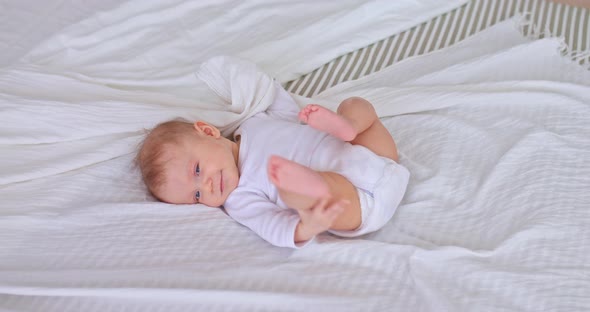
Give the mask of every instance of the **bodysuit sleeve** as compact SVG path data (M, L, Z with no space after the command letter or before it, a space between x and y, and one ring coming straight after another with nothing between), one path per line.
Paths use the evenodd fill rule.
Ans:
M283 247L299 248L308 243L299 244L295 244L294 240L295 230L300 218L297 212L291 209L286 209L279 207L268 199L265 195L253 190L238 189L234 190L226 202L224 206L228 215L241 224L249 228L265 240L276 246Z

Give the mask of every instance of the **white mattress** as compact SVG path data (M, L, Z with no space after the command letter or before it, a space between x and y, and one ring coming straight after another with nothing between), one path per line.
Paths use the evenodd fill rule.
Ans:
M297 251L273 247L217 210L199 206L176 206L155 202L147 193L132 162L141 127L175 116L194 117L206 114L225 117L224 108L190 105L191 96L207 98L191 90L185 64L198 65L201 56L185 59L200 43L172 40L165 42L136 42L126 49L113 33L128 39L130 23L138 33L147 22L152 30L182 20L164 13L198 16L198 4L178 1L156 11L160 4L137 1L93 17L75 28L67 28L0 72L1 137L0 232L0 311L405 311L589 311L590 199L590 165L590 73L561 54L564 41L554 38L532 41L521 36L514 20L501 23L461 43L430 54L406 60L365 78L340 84L317 95L313 100L333 106L340 98L355 94L372 100L397 141L401 160L412 172L410 187L394 219L378 232L354 240L321 235L315 243ZM368 9L351 0L337 5L315 1L323 9L315 12L327 37L298 50L305 30L280 29L284 21L268 21L274 28L268 40L245 52L260 51L261 65L284 82L351 49L351 41L361 48L369 40L409 27L389 13L403 10L414 13L414 25L461 3L436 1L416 8L417 1L380 2L380 10L371 10L375 21L389 21L386 32L370 22L360 21L354 26L374 30L370 35L340 44L338 38L354 38L355 28L323 27ZM153 50L133 50L143 57L127 64L111 57L145 43ZM293 6L268 2L241 16L258 16L256 9L294 13ZM111 38L123 46L108 47L96 38ZM283 44L293 49L283 60L272 53L284 52ZM307 9L304 15L294 14L291 22L311 18ZM153 56L170 56L176 50L176 63ZM144 78L150 67L164 70ZM313 51L329 51L331 55L315 55ZM273 34L283 36L277 45ZM281 63L293 59L302 63Z

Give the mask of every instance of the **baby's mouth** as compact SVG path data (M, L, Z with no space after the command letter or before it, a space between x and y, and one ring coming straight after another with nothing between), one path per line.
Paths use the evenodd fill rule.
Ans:
M221 170L220 176L221 174L220 183L220 192L223 193L224 186L223 185L223 175Z

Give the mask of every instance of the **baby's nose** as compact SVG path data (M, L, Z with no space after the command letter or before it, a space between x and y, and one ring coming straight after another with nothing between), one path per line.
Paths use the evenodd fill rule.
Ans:
M208 186L209 192L211 192L212 194L213 190L213 182L212 178L210 178L207 180L207 184L206 185Z
M212 178L206 178L202 177L205 179L201 179L199 184L198 187L199 188L201 192L213 192L213 182Z

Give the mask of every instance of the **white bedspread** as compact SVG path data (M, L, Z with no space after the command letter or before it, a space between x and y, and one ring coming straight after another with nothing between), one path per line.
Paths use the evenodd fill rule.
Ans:
M181 116L191 120L202 118L222 127L242 119L246 113L240 110L239 104L226 103L210 92L208 87L194 76L199 64L210 57L221 54L234 55L252 61L282 83L306 73L338 56L408 28L460 5L467 0L433 0L367 1L361 0L329 1L300 1L264 0L243 2L239 1L153 1L131 0L110 11L99 11L90 17L59 32L28 53L18 62L0 71L0 102L2 106L0 137L2 169L0 185L54 175L109 160L130 152L130 145L134 145L143 134L142 129L151 127L160 122ZM55 159L68 159L58 163Z
M559 55L560 39L546 39L530 42L520 36L512 21L502 23L452 48L403 62L370 77L336 86L313 100L329 105L351 94L367 97L376 104L386 124L398 142L402 163L413 172L408 192L394 219L383 230L359 239L343 239L325 235L306 248L296 251L272 247L216 209L158 203L148 197L131 160L140 129L174 116L224 118L223 123L244 117L221 101L210 105L213 94L192 75L195 65L218 51L205 49L191 57L184 53L190 32L177 41L166 43L153 29L180 30L200 26L206 35L220 24L193 20L194 16L222 16L227 26L251 27L255 14L245 8L224 12L198 2L180 2L155 10L157 2L142 2L142 7L124 4L116 11L98 14L79 27L70 28L30 53L28 57L0 73L0 149L0 310L13 311L245 311L541 311L590 311L590 195L590 125L590 74ZM249 46L241 36L228 38L228 44L243 39L242 46L228 52L266 47L276 56L258 64L283 81L333 58L335 52L317 59L309 53L328 50L331 42L343 53L356 29L332 30L309 51L285 51L283 45L303 39L286 17L268 25L287 25L293 34L270 29L275 36L288 35L295 41L283 41L271 50L272 43ZM333 22L348 15L355 1L344 1L332 6L327 0L322 12L304 11L325 30L323 15ZM265 12L295 12L299 1L248 8ZM389 1L411 6L419 3L446 10L458 2L422 1ZM385 1L382 10L368 10L365 4L352 12L376 12L387 15L386 2L393 12L400 9ZM136 44L143 48L115 60L108 57ZM238 25L226 22L237 12L246 12ZM171 28L149 27L154 20L170 22ZM119 44L101 45L96 37ZM385 18L365 29L380 28ZM344 34L350 34L345 44L337 44ZM98 25L110 25L93 34Z

